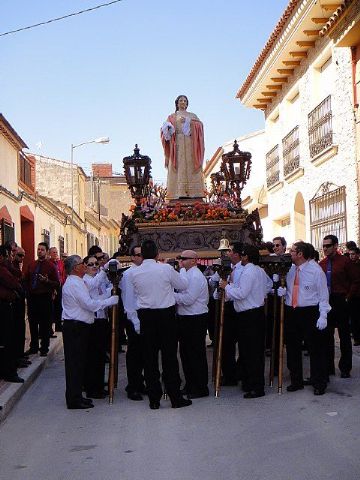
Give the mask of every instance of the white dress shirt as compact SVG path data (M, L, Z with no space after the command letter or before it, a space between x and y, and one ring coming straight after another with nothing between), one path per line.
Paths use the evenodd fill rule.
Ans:
M64 321L69 320L78 320L90 324L94 323L94 313L101 309L102 309L113 304L112 298L100 299L99 300L91 298L89 291L83 279L75 275L69 275L66 280L62 290L62 309L63 307L62 317Z
M251 263L247 263L242 270L238 280L237 284L233 283L226 286L225 289L226 294L234 303L234 308L236 312L241 312L260 307L264 305L264 300L265 298L272 288L272 281L266 274L262 268Z
M129 280L133 285L138 304L138 308L159 309L167 308L171 306L175 305L174 289L183 290L187 288L188 284L187 278L175 271L173 267L168 264L157 262L153 259L144 259L142 263L139 267L131 269L128 274Z
M189 270L181 269L180 274L188 279L188 285L187 289L181 292L175 293L175 299L177 306L177 313L180 315L200 315L208 312L209 291L206 278L197 266L193 266Z
M298 307L314 306L319 305L320 314L327 317L327 313L331 310L329 303L329 294L327 284L326 276L321 267L316 262L308 261L298 267L299 269L299 286L297 304ZM292 298L293 288L297 267L293 264L286 277L287 288L286 293L285 304L292 307Z
M91 298L96 299L105 299L111 297L111 288L108 287L108 281L106 273L102 270L93 276L86 274L84 275L83 279L87 287L88 287ZM107 312L105 309L101 309L96 312L96 318L108 318Z
M140 327L140 323L137 312L138 306L136 296L134 291L134 287L131 281L129 281L129 274L133 268L139 268L135 265L131 265L129 269L124 272L121 280L119 286L121 290L121 294L125 313L126 313L127 317L133 324L136 330Z

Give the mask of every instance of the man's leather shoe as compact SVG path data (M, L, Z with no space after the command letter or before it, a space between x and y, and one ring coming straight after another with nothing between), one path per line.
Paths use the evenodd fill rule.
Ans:
M103 391L99 392L87 392L86 395L87 398L98 399L102 399L106 398L107 394Z
M206 397L210 396L209 395L209 391L205 391L201 392L196 392L190 393L186 396L190 399L196 399Z
M308 379L303 380L303 385L306 386L312 386L313 384L312 380L310 378L306 378Z
M82 397L81 402L88 405L93 405L93 403L91 399L89 398Z
M40 357L47 357L48 353L49 352L41 352L40 355Z
M172 402L172 408L180 408L184 407L189 406L192 404L192 401L188 399L182 398L184 397L180 397L173 401Z
M324 395L325 393L325 389L323 388L315 388L314 391L314 395L320 396L318 395Z
M151 401L150 399L149 405L150 409L155 410L160 408L160 402L158 401Z
M94 406L95 405L82 402L78 402L80 403L71 404L67 404L67 408L70 409L85 409L94 408Z
M295 392L295 391L304 389L304 386L302 385L297 385L289 384L291 385L287 386L287 391L290 392Z
M4 377L4 379L6 382L15 383L24 383L24 379L20 377L16 374L8 377Z
M38 350L35 350L30 348L24 352L24 356L28 356L33 355L38 353Z
M248 399L258 398L261 397L265 396L265 392L263 391L249 391L243 395L243 398Z
M58 338L57 337L57 335L53 334L49 337L52 339Z
M350 378L351 376L349 372L341 372L341 373L340 377L345 379L346 378Z
M128 391L127 396L130 400L136 401L140 401L144 399L143 398L141 394L137 392L129 392Z

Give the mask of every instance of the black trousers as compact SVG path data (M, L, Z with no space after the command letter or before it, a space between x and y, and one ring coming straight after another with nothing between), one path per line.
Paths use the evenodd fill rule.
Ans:
M40 351L43 353L47 353L49 349L49 344L52 308L52 298L51 294L45 294L33 295L34 294L28 296L28 317L31 339L30 344L30 348L33 352L37 352L39 349L39 339L40 341Z
M286 306L285 315L285 339L287 354L287 366L290 372L291 384L299 386L303 385L302 345L303 340L305 340L309 351L311 370L311 380L315 388L324 389L327 385L327 342L328 334L327 329L321 330L317 329L316 324L319 317L319 306L301 307L294 308Z
M328 325L327 329L328 337L328 374L335 374L335 347L334 336L335 328L337 328L340 341L340 350L341 354L338 366L341 372L348 373L352 370L352 348L350 324L349 309L345 297L341 295L331 294L329 301L331 308L330 312L328 314Z
M353 336L354 341L359 342L360 342L360 297L352 297L348 302L350 316L351 332Z
M90 329L90 325L76 320L64 320L63 325L64 358L65 362L66 392L65 391L66 403L69 405L76 404L82 401L82 391L84 383Z
M206 353L206 342L207 320L208 315L207 313L199 315L190 315L184 316L178 315L179 331L179 342L180 356L184 373L187 393L205 393L208 389L208 367Z
M55 323L55 331L61 331L62 327L62 292L61 288L56 291L56 295L53 301L52 306L52 316L51 323ZM52 328L51 331L52 333Z
M221 362L223 376L226 381L235 382L239 378L236 357L236 344L238 341L238 334L236 324L236 313L233 306L233 301L225 302L224 309L223 343L222 352L222 364Z
M85 370L84 385L85 390L88 394L93 393L99 393L103 392L104 388L105 367L107 340L109 331L108 319L102 318L104 319L96 318L93 324L89 325L88 345Z
M19 297L21 298L16 299L13 303L14 330L14 337L16 353L16 358L20 358L24 355L25 337L26 328L25 321L25 300L24 296Z
M128 320L126 324L127 343L126 364L128 384L125 390L129 393L137 392L140 393L144 391L144 378L143 374L144 366L144 355L143 336L136 333L132 322Z
M263 392L265 383L264 378L264 371L265 361L264 357L265 335L265 321L264 308L260 307L242 312L236 313L235 320L237 339L240 346L240 353L242 368L242 380L243 386L246 391L250 391Z
M139 309L138 314L141 325L141 336L143 337L145 366L144 371L146 384L150 401L160 401L162 394L162 389L160 381L159 358L159 352L161 353L162 375L166 390L172 402L177 400L180 396L180 385L181 381L179 373L179 368L177 356L178 335L177 326L175 315L175 306L163 309Z
M0 301L0 343L1 347L0 362L0 376L6 379L17 374L16 359L17 358L15 333L13 311L13 306L12 302Z
M207 319L207 329L209 336L209 337L212 342L214 341L215 331L216 311L216 301L214 298L210 297L209 299L208 308L209 309Z

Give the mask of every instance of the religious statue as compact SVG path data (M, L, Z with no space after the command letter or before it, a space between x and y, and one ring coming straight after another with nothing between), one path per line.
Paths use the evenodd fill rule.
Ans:
M204 156L204 141L203 124L194 113L187 112L188 100L185 95L179 95L175 101L175 113L171 114L161 128L161 139L165 156L165 165L168 170L167 179L167 200L193 198L200 198L204 197L204 183L202 167Z

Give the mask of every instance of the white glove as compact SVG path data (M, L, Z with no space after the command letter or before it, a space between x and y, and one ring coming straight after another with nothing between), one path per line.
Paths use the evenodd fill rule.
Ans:
M139 322L135 324L134 323L134 328L136 333L139 334L140 334L140 322Z
M112 296L108 299L106 300L107 304L107 306L110 306L117 305L119 301L119 297L118 295L114 295Z
M326 317L320 316L318 320L317 319L316 327L320 330L324 330L327 326L327 321Z
M277 294L279 297L283 297L287 295L286 294L287 291L285 287L279 287L277 291Z
M121 268L120 267L120 263L119 261L115 259L112 259L110 260L105 264L103 268L106 270L109 268L109 264L112 262L116 262L117 266L117 269Z
M215 282L219 282L220 281L220 277L218 273L219 272L215 272L214 274L210 276L211 281Z
M273 282L279 282L280 277L279 276L278 274L273 274L273 278L272 276Z
M214 300L218 300L219 298L219 293L217 289L216 289L213 294L213 296Z

